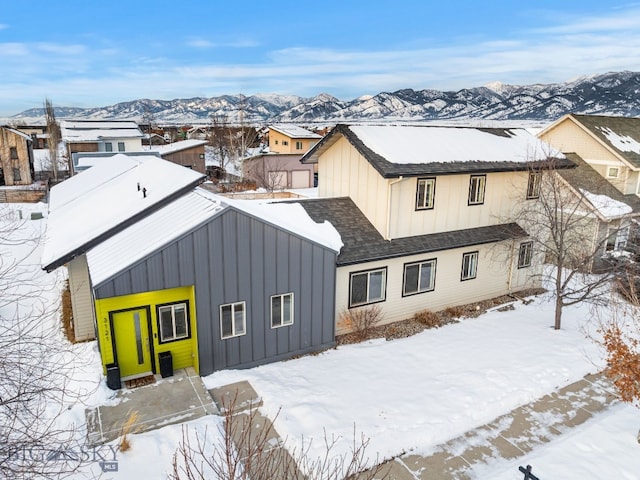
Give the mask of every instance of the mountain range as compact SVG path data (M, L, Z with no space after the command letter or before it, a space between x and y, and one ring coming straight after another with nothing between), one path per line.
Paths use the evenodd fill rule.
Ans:
M349 101L340 100L325 93L309 98L290 95L258 94L250 96L238 95L223 95L218 97L165 100L140 99L97 108L77 108L55 107L57 119L131 119L143 122L151 120L161 124L209 123L212 117L236 123L260 124L282 122L305 124L351 121L426 121L441 120L454 121L467 119L505 121L521 120L552 121L567 113L573 113L634 116L640 116L640 72L621 71L580 77L568 82L551 84L509 85L497 82L478 87L453 91L403 89L393 92L382 92L375 95L365 95ZM13 116L10 120L32 123L34 119L43 119L43 108L34 108Z

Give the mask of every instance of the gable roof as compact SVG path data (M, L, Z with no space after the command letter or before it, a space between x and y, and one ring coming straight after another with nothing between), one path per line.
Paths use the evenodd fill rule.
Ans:
M28 134L14 128L7 126L0 126L0 128L4 129L16 135L21 137L28 142L32 142L32 137Z
M112 161L99 164L53 187L50 192L50 210L48 218L46 238L42 256L42 265L45 270L51 271L90 249L136 221L190 190L204 179L204 175L154 156L129 158L124 154L113 156Z
M337 259L337 266L343 266L373 261L478 245L516 238L526 237L528 233L515 223L474 228L386 240L380 234L349 197L296 200L316 222L328 221L337 229L344 245Z
M284 124L278 124L274 125L270 125L269 128L289 137L290 138L297 138L318 139L322 138L322 136L298 126L294 125Z
M559 170L558 173L585 201L589 202L601 219L608 220L629 215L634 216L640 214L640 199L634 194L623 194L596 171L578 155L573 152L564 154L577 166L575 169Z
M247 214L259 220L323 246L338 253L342 244L339 233L327 222L315 223L299 204L272 203L232 200L219 196L197 186L191 191L136 222L88 251L87 256L93 286L97 287L144 258L205 223L227 211L234 210Z
M551 156L556 159L556 168L571 168L572 164L558 151L525 130L517 128L488 128L399 125L353 125L339 124L301 159L301 163L315 163L322 154L342 136L385 178L434 174L477 173L500 171L528 170L532 163L544 161Z
M95 142L103 140L131 138L143 138L144 136L137 124L131 121L112 121L62 120L60 123L61 137L63 141L72 143Z
M206 140L192 139L188 139L164 145L156 146L152 146L150 150L154 152L158 152L162 156L174 153L188 149L196 147L205 145L208 143Z
M635 168L640 168L640 118L594 115L570 114L561 120L539 133L542 134L550 129L562 121L569 119L573 121L583 128L608 149Z

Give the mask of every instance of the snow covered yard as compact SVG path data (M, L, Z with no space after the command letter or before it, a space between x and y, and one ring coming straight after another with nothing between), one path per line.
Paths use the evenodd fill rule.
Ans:
M262 411L275 420L275 429L295 447L313 438L310 454L323 454L323 434L339 437L336 453L348 450L355 429L371 438L367 452L370 457L389 457L409 451L419 454L530 401L581 378L585 374L603 369L601 351L586 335L596 328L589 306L581 305L565 309L562 331L552 330L553 307L549 299L540 298L528 305L516 304L514 311L491 311L477 318L420 333L412 337L387 342L381 339L341 347L319 354L245 370L217 372L203 379L209 388L248 379L265 402ZM478 478L507 479L519 478L517 465L531 464L541 479L640 478L640 446L635 439L640 425L640 410L619 404L515 462L497 461L474 473ZM80 400L67 405L58 423L75 426L77 443L85 441L84 410L89 407L114 401L112 392L106 388L95 342L72 345L65 357L73 372L68 388L80 394ZM182 436L182 426L175 425L133 436L131 451L117 453L118 471L101 478L165 478L171 467L171 458ZM3 258L17 258L25 275L31 276L43 303L57 302L63 276L43 273L39 267L39 245L32 247L19 240L3 248ZM12 234L14 239L37 238L44 229L45 220L27 220ZM205 417L188 424L191 432L207 433L209 440L215 439L220 417ZM102 473L97 462L85 462L75 478L91 478ZM0 206L1 211L19 208L26 219L31 211L46 212L46 205ZM55 315L46 317L46 322L57 322Z

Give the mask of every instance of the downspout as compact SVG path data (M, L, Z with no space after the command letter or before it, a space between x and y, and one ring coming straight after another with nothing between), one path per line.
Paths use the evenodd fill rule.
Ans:
M390 226L391 220L391 194L392 186L397 183L401 182L403 180L403 176L400 177L393 181L389 182L387 192L387 208L386 221L387 225L385 239L387 240L391 240L390 236L391 224Z

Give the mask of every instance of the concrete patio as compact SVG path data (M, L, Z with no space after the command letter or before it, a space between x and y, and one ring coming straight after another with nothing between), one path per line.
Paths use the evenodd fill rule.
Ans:
M173 377L163 378L156 374L156 382L150 385L129 389L124 388L116 393L117 404L102 406L86 411L88 444L95 445L111 441L119 437L123 425L132 413L136 412L138 419L133 425L133 431L142 432L157 429L167 425L190 421L206 415L219 413L218 409L206 389L200 377L193 368L176 370Z

